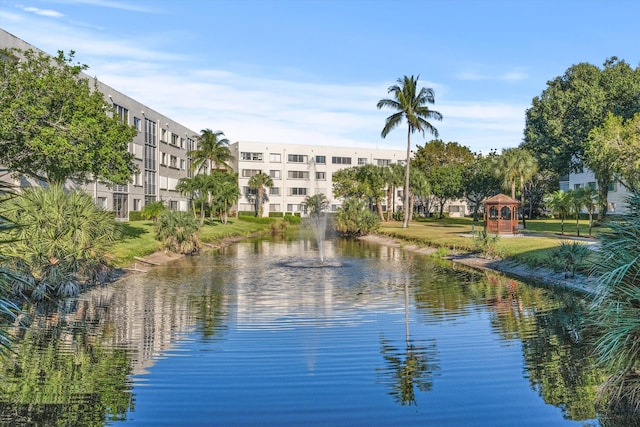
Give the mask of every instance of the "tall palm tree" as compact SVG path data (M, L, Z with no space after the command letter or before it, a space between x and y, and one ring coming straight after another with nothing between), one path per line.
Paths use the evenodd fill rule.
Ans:
M564 235L564 221L570 210L570 195L566 192L562 190L558 190L551 194L547 202L547 206L555 213L561 217L561 234Z
M193 178L184 177L186 178L180 178L177 185L175 189L182 195L189 195L189 201L192 207L194 218L196 217L196 213L195 196L199 189L196 180Z
M393 99L382 99L377 104L378 109L385 107L398 111L387 118L381 134L382 138L386 137L390 131L402 123L404 118L408 124L404 201L404 215L403 228L407 228L411 212L409 212L410 197L409 192L409 181L411 144L410 137L415 131L419 131L423 134L427 131L437 138L439 132L428 120L441 120L443 116L439 112L429 109L428 105L436 102L433 88L422 88L418 91L418 84L419 76L405 76L397 80L398 85L393 85L388 88L388 93L393 95Z
M229 148L229 139L223 138L225 134L221 131L214 131L205 128L197 138L197 149L193 150L188 153L191 158L191 171L203 171L208 174L212 169L232 170L230 163L234 159Z
M589 237L592 237L593 214L597 206L598 193L597 189L593 187L587 186L580 189L579 197L581 198L583 206L585 207L589 215Z
M250 177L248 184L251 189L257 190L256 207L256 216L262 217L263 213L263 203L265 196L264 191L265 187L273 187L273 182L272 178L268 175L262 172Z
M530 180L537 173L537 162L531 153L527 150L515 147L513 148L504 149L499 159L498 166L496 174L502 178L504 187L511 187L512 198L516 199L516 183L519 182L521 202L521 206L524 210L524 188L525 182ZM523 211L523 227L526 227L526 222Z

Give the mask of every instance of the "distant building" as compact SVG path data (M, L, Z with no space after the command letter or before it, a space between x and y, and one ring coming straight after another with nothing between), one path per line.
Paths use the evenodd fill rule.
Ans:
M618 182L614 181L609 186L609 190L607 200L607 213L616 214L624 212L627 207L626 198L631 195L627 188ZM591 187L597 190L597 181L592 171L584 167L583 172L570 174L563 189L572 190L576 190L582 187Z

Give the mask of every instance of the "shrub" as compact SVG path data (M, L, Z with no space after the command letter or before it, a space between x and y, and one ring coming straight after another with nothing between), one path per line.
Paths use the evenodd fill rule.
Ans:
M130 222L135 221L140 221L144 220L140 211L133 211L129 212L129 220Z
M197 252L200 248L200 242L196 233L199 228L198 220L189 212L166 210L159 215L159 216L154 226L157 240L161 241L166 249L175 252L183 254L191 254Z
M354 198L347 198L340 209L337 211L335 220L336 230L341 233L347 235L356 236L367 235L377 230L379 226L379 217L368 209L364 202Z
M485 230L483 230L474 235L473 240L473 244L476 251L489 258L493 258L498 257L497 243L499 240L499 235L497 234L489 233Z
M140 213L141 217L146 220L151 220L154 222L156 222L161 214L167 210L166 206L160 201L155 201L146 204L143 208Z
M16 240L10 245L6 245L5 255L10 259L9 265L18 272L30 277L29 282L12 280L14 292L40 299L51 295L64 296L76 295L83 284L104 282L110 278L106 258L107 252L119 234L120 230L111 213L98 209L89 195L81 191L72 191L67 194L61 186L45 188L39 187L24 190L20 196L13 198L2 204L2 215L20 226L4 234L7 238Z
M552 267L557 270L563 270L565 273L565 277L575 277L575 273L579 270L585 268L585 260L589 253L588 245L575 241L562 241L558 247L552 251L549 262Z
M295 225L301 224L302 220L301 216L298 214L296 215L289 214L285 215L283 219L290 224Z

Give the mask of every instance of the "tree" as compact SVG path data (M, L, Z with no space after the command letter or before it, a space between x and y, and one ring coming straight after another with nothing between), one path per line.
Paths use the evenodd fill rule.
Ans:
M564 221L568 214L570 210L570 195L566 192L562 190L558 190L551 194L547 202L547 205L551 211L560 216L561 220L561 234L564 235Z
M263 203L266 198L265 191L264 192L265 187L273 187L273 181L270 176L262 172L250 177L248 184L250 189L257 190L256 203L256 217L263 217Z
M74 52L70 52L68 57L61 51L53 58L43 53L37 53L32 50L6 49L0 51L0 116L0 162L15 174L21 174L54 184L61 184L70 179L80 183L96 180L107 183L125 184L137 170L134 164L134 155L128 152L128 145L138 133L134 127L121 122L117 115L108 113L112 111L112 106L106 102L103 94L97 90L97 81L91 85L89 80L82 72L89 67L73 62Z
M377 230L379 223L379 218L366 206L365 202L354 197L350 197L345 199L341 207L337 210L335 219L337 231L345 235L356 236L366 235Z
M435 91L431 88L425 88L417 89L419 77L405 77L397 80L398 85L393 85L388 88L388 93L393 95L394 99L382 99L377 104L378 109L385 107L398 111L386 119L381 135L383 139L396 127L406 120L408 126L404 201L404 215L403 228L407 228L411 213L408 208L410 200L409 192L411 143L410 137L415 131L419 131L423 134L427 131L437 137L439 131L427 120L442 120L442 114L429 108L427 104L435 104Z
M494 172L497 154L492 152L487 155L477 154L473 160L463 168L462 175L462 185L464 192L466 198L472 211L474 221L478 221L478 212L483 200L499 193L501 186L501 182Z
M588 187L583 187L577 190L576 197L580 198L582 206L586 208L589 216L589 232L588 230L589 237L592 237L593 215L597 204L596 201L598 197L598 192L595 188L587 186Z
M580 189L575 190L569 190L567 193L570 210L572 210L576 217L576 228L577 236L580 237L579 220L581 211L584 206L584 201L581 194Z
M401 164L397 163L392 163L388 168L384 176L386 181L387 189L387 221L391 221L391 217L395 210L395 193L397 188L402 186L404 179L404 175L405 171Z
M306 196L303 205L307 210L310 217L317 217L321 215L325 211L329 208L330 202L323 193L319 193L312 196Z
M180 178L176 187L176 191L180 192L181 195L188 195L189 199L193 212L194 219L196 216L196 209L195 198L197 193L199 189L197 183L195 179L190 177Z
M164 248L177 253L184 254L191 254L197 252L200 246L199 238L196 233L199 227L198 223L196 218L187 212L165 210L160 215L157 221L154 225L156 239L162 242Z
M211 208L212 212L217 211L221 221L223 224L227 224L230 207L237 202L241 194L238 185L238 175L234 173L215 171L211 175L213 180L210 189L212 196L212 204Z
M537 170L537 162L530 152L522 148L510 148L504 149L498 160L496 174L502 177L503 181L503 187L511 187L511 198L516 198L516 184L518 181L520 185L521 207L523 210L523 227L526 228L526 221L524 217L524 190L525 182L530 180L535 174Z
M463 186L462 175L464 166L457 164L452 163L432 168L427 174L427 178L431 188L432 193L437 200L439 207L439 217L443 218L443 212L444 206L448 200L456 198L462 197L463 193Z
M222 131L213 131L210 129L203 129L197 139L197 149L193 150L188 153L191 158L191 172L195 171L209 173L214 169L228 170L232 169L229 162L235 160L228 146L229 142L227 138L223 138L224 134Z
M529 149L537 159L542 169L549 169L561 176L580 169L584 160L584 143L592 129L602 125L608 111L627 120L640 110L640 68L633 69L625 62L613 57L605 61L603 69L587 63L583 63L571 66L564 74L548 82L547 87L540 96L534 98L531 106L526 113L525 138L521 147Z

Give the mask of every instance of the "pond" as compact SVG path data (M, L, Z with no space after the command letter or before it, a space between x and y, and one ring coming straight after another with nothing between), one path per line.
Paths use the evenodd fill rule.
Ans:
M134 275L47 308L33 308L30 327L12 330L16 341L15 364L5 364L0 374L0 424L23 425L267 426L300 425L569 426L600 425L593 404L595 389L602 379L589 356L589 349L579 323L586 304L576 295L528 285L494 273L470 269L403 250L359 241L333 240L325 243L326 266L317 266L318 249L308 240L281 241L260 239L245 242Z

